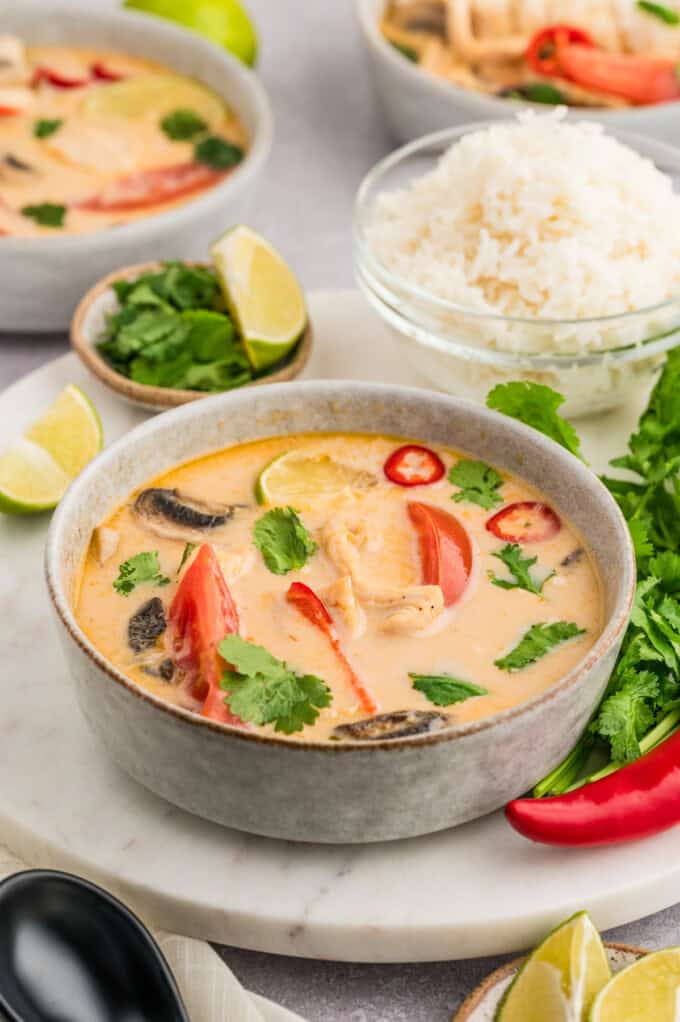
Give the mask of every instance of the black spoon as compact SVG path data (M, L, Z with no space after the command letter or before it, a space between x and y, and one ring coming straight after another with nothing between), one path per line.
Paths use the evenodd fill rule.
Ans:
M35 870L18 873L0 883L0 1018L9 1022L190 1022L172 973L154 939L137 917L107 892L82 879L57 871Z

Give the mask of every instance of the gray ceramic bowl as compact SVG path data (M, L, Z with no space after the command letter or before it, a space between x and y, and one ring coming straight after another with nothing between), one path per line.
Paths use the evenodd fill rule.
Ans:
M627 527L611 496L587 467L543 436L517 422L464 401L425 391L386 385L338 381L277 384L257 391L230 393L190 404L147 421L99 455L73 483L55 514L47 541L47 580L60 635L84 715L105 751L135 779L161 796L195 814L241 830L277 837L315 842L367 842L410 837L443 829L486 814L527 790L566 754L585 726L607 682L628 621L634 589L635 563ZM515 708L474 723L451 727L435 734L370 745L296 742L261 736L215 723L157 699L118 672L89 642L75 620L71 602L75 583L93 528L138 486L181 461L245 440L304 431L343 431L407 435L452 446L518 474L539 488L582 534L597 562L603 586L607 626L585 659L549 691Z
M268 99L257 77L233 56L199 36L158 17L127 11L101 11L94 5L63 9L48 0L0 0L0 31L17 34L29 43L100 47L158 61L170 69L199 80L219 94L239 115L250 141L245 160L223 182L175 208L120 226L80 236L0 239L0 331L38 331L66 329L79 299L98 279L123 265L169 258L205 259L210 243L231 225L247 218L254 189L264 167L272 140L272 119Z
M461 87L420 69L397 52L385 39L378 28L388 0L354 0L363 40L376 90L391 130L399 141L407 142L428 133L477 121L505 119L527 108L545 111L551 108L491 96ZM644 134L663 142L680 143L680 108L677 101L654 105L619 109L575 108L568 114L575 119L597 121L609 129L617 129Z

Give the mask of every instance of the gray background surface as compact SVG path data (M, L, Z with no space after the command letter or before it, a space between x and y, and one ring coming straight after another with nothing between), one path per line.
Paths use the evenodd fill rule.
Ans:
M365 171L392 146L373 97L350 0L247 0L258 24L262 43L260 71L275 109L276 133L273 154L251 223L283 250L307 288L347 287L352 284L350 222L354 192ZM501 959L422 965L368 966L309 961L223 948L222 955L245 986L290 1008L312 1022L441 1022L449 1018L466 995ZM4 387L25 373L67 350L65 336L13 337L0 335L0 386ZM653 947L680 943L680 905L614 932L612 939ZM116 0L89 0L112 7Z

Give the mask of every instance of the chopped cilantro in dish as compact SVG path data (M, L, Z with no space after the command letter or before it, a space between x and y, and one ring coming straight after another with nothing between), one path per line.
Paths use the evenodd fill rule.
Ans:
M487 572L494 585L508 590L515 589L521 589L540 596L547 581L557 573L552 569L539 583L532 577L530 569L537 563L538 557L522 557L522 547L516 543L508 543L499 551L493 552L492 556L499 559L507 567L512 579L501 578L492 571Z
M174 141L190 140L205 132L208 126L204 120L192 110L184 109L177 109L164 117L160 123L161 128L168 138Z
M665 5L647 0L638 0L637 5L638 9L655 17L668 25L673 26L680 25L680 16L677 11Z
M529 666L537 661L563 642L575 637L585 634L585 630L578 627L575 623L562 621L550 623L538 623L531 626L518 643L508 654L494 661L499 669L513 673Z
M196 143L194 150L194 157L197 162L205 164L215 169L224 170L232 168L242 161L244 157L243 149L237 145L217 136L210 135Z
M135 555L119 565L119 574L112 586L120 595L127 596L138 586L145 583L152 583L159 586L169 585L170 579L161 572L158 551L146 551Z
M481 461L461 460L451 467L448 474L448 480L459 488L459 492L453 495L452 499L457 502L467 502L474 503L483 508L489 510L503 503L498 491L503 482L502 478L494 468Z
M273 723L277 732L292 734L316 722L320 709L330 706L333 694L323 680L313 675L300 675L260 646L249 642L236 635L228 635L219 645L220 656L235 669L225 672L220 687L226 692L225 701L231 711L241 719L259 726Z
M67 208L63 205L49 202L44 202L39 204L26 205L21 210L22 215L31 219L41 226L55 228L59 228L63 227Z
M269 570L276 574L285 574L292 570L301 568L316 551L317 546L296 511L290 507L280 507L267 511L254 525L254 544L260 551Z
M33 133L36 138L44 139L55 133L62 126L64 122L63 118L58 118L54 119L38 119L34 124Z
M463 681L447 674L435 675L423 675L409 672L409 676L412 680L414 689L422 693L434 704L440 706L449 706L471 698L488 694L488 690L471 683Z

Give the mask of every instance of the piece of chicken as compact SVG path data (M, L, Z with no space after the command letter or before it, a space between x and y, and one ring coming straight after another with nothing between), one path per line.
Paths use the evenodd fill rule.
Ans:
M364 633L366 625L366 616L355 596L351 575L345 575L328 585L322 594L326 604L340 611L345 620L352 638L358 638Z
M26 57L24 44L18 37L10 35L0 35L0 86L19 86L26 85L30 82L31 72Z

